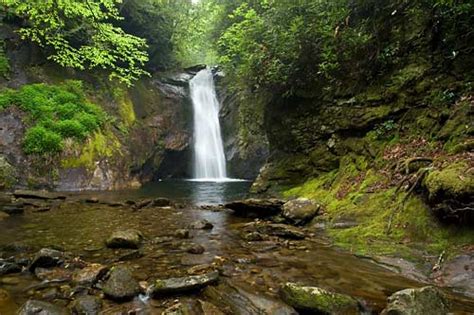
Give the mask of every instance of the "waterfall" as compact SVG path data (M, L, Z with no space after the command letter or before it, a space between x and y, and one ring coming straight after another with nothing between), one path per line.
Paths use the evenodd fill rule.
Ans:
M217 99L212 72L208 69L203 69L190 81L190 89L194 112L194 179L206 181L221 181L226 179L226 164L219 120L219 103Z

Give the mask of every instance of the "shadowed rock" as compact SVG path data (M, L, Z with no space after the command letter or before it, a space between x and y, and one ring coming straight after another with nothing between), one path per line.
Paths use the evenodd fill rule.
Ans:
M102 301L100 298L93 296L83 296L79 297L71 303L70 308L73 312L76 315L95 315L99 314L102 308Z
M282 207L284 203L284 201L277 199L248 199L244 200L236 201L225 204L225 207L234 211L235 214L239 216L248 217L259 218L272 216L278 214L282 211Z
M34 271L38 267L47 268L54 267L60 265L64 262L65 256L63 252L56 250L47 248L43 248L37 253L35 255L29 267L29 271Z
M152 296L168 295L173 294L191 291L197 290L202 288L210 284L214 283L218 281L219 276L218 272L211 272L206 274L202 275L191 276L179 278L171 278L164 280L156 280L151 289Z

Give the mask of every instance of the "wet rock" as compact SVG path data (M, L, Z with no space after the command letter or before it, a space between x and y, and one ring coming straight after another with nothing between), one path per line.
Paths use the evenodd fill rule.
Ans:
M141 200L135 203L133 207L133 209L137 210L142 209L151 205L153 201L154 200L148 199L144 199L146 200Z
M287 219L291 222L295 224L303 224L308 222L312 219L317 215L319 211L321 206L317 203L309 199L303 198L299 198L297 199L288 201L283 205L282 210L282 216Z
M107 247L112 248L127 248L138 249L143 239L142 235L138 230L128 229L130 230L115 231L111 236L106 242Z
M94 204L99 203L99 199L96 197L90 197L92 198L87 198L84 200L86 204L87 203Z
M169 199L165 198L157 198L153 200L152 201L149 206L152 207L168 207L172 206L172 202Z
M282 210L282 207L285 202L283 200L275 199L245 199L247 200L234 201L225 205L226 208L233 210L236 215L246 217L263 218L279 214Z
M117 260L118 261L128 261L144 257L144 252L141 250L133 250L131 251L130 251L120 255Z
M72 279L76 284L81 285L92 285L99 281L106 273L109 269L105 266L100 264L92 264L82 269L77 271L73 274Z
M209 230L213 228L213 224L208 221L204 219L193 222L189 227L190 229L205 230Z
M465 254L456 257L444 263L443 266L432 275L437 285L450 287L454 288L458 291L462 291L466 295L474 299L474 254Z
M225 314L214 305L205 301L197 300L184 300L186 301L181 301L174 305L166 309L161 315L223 315Z
M205 252L205 248L202 245L198 244L194 244L190 246L186 251L191 254L195 254L197 255L202 254Z
M61 268L53 268L49 269L38 267L34 269L34 272L36 277L41 280L54 281L70 281L72 278L72 272L69 270Z
M70 308L72 311L74 315L95 315L99 314L102 308L102 301L99 297L92 296L86 295L88 296L83 296L79 297L71 303Z
M299 311L327 314L358 314L359 303L355 299L349 296L332 292L316 287L303 286L293 283L287 283L280 289L280 294L284 301Z
M10 285L15 286L13 285L17 285L22 281L19 278L15 277L3 277L0 279L0 283L6 285Z
M179 229L175 231L174 236L181 239L189 239L190 237L190 231L187 229Z
M202 275L191 276L179 278L171 278L163 280L156 280L151 288L151 292L153 296L167 295L197 290L202 288L210 284L214 283L218 281L219 276L218 272L212 272Z
M418 289L406 289L395 293L388 298L388 306L382 311L381 315L423 315L427 314L434 315L444 315L449 313L449 309L447 301L440 290L439 290L434 287L428 286Z
M47 200L65 200L67 196L61 194L53 193L45 191L40 191L20 190L16 190L12 195L16 198L32 199Z
M11 262L5 261L0 259L0 276L9 274L21 272L22 270L22 269L18 264Z
M221 309L226 309L231 314L249 315L260 314L296 315L298 314L293 308L271 297L260 294L254 294L252 289L246 289L238 285L226 281L216 286L208 286L203 292L204 296L211 302Z
M102 285L102 289L104 293L107 297L111 299L120 301L125 300L129 300L138 295L140 291L140 287L138 282L133 276L130 270L123 266L114 266L109 272L106 279Z
M21 202L17 202L15 203L1 207L1 210L5 213L9 215L20 215L24 213L25 209L25 207L23 203Z
M33 300L29 300L20 309L17 314L20 315L67 315L71 314L67 309L53 304L41 301Z
M265 236L262 234L258 232L249 232L247 233L246 233L241 237L245 240L250 242L255 241L261 241L265 240Z
M37 253L35 255L29 267L30 271L34 272L35 268L39 267L46 268L54 267L60 265L64 262L65 256L63 252L53 249L47 248L43 248Z
M264 223L254 223L247 225L247 229L250 228L250 229L255 228L258 233L273 236L275 236L287 239L300 240L305 238L305 233L298 228L293 226L284 224Z

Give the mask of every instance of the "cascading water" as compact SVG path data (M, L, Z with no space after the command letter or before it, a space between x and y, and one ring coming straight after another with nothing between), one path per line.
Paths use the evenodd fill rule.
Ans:
M205 181L223 181L227 179L226 168L226 163L219 121L219 103L217 99L212 72L208 69L203 69L190 81L190 89L194 112L194 179Z

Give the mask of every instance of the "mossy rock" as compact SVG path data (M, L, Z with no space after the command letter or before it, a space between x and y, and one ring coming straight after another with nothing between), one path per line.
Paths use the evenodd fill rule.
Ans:
M389 302L387 308L383 310L382 315L423 315L427 314L434 315L442 315L450 313L447 301L442 292L434 287L427 286L419 289L406 289L395 293L389 297L388 302Z
M429 173L424 181L424 185L428 191L430 200L433 200L445 197L450 198L459 198L463 196L474 195L474 175L465 173L469 167L465 162L456 162L442 169L433 171Z
M349 296L332 292L316 287L303 286L293 283L287 283L281 288L280 293L284 301L297 310L310 312L318 314L359 314L358 310L359 306L358 301Z
M12 166L4 156L0 156L0 189L7 189L12 187L16 182L15 172L16 172L15 168Z

